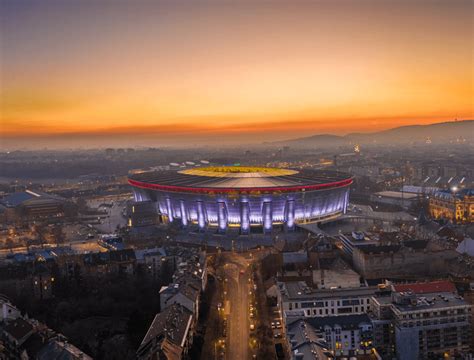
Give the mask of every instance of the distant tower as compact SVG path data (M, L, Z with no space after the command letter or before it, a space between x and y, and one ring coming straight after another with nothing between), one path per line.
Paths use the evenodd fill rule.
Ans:
M356 154L360 154L361 148L360 150L360 146L359 144L355 144L354 147L354 151Z

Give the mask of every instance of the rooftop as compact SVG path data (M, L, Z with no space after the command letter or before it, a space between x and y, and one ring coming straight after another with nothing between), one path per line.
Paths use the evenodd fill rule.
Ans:
M146 249L135 249L135 255L136 259L140 261L145 259L145 257L150 256L161 256L163 257L167 255L166 250L162 247L154 247L156 248Z
M40 350L36 357L37 360L92 360L92 358L73 345L69 343L57 340L52 340Z
M354 314L350 315L335 316L321 317L314 317L306 319L307 322L317 329L323 330L327 326L332 328L339 327L345 330L353 330L358 329L360 324L371 324L371 320L367 314Z
M426 296L416 296L416 304L393 304L393 306L401 312L410 312L419 310L434 309L440 309L448 307L465 306L469 305L462 297L452 293L425 293Z
M282 252L283 262L285 264L301 263L305 263L308 261L308 257L306 252L300 251L298 252Z
M395 312L401 313L406 312L420 311L446 308L450 307L469 306L467 302L452 289L452 283L445 281L422 284L412 284L392 285L393 291L390 296L378 296L374 299L379 303L385 305L392 305ZM410 291L413 287L414 291Z
M65 201L65 199L58 196L38 191L33 191L28 190L21 192L11 193L0 200L0 203L7 207L15 207L28 204L32 202L52 202L56 203Z
M386 197L400 199L405 199L409 200L417 198L419 196L418 194L401 192L395 191L382 191L374 194L374 195L382 197Z
M154 339L159 337L166 338L173 343L181 347L183 347L191 321L193 316L191 312L179 304L174 304L156 315L145 336L141 343L140 348L145 346Z
M438 293L443 292L447 292L456 293L456 288L452 282L448 281L435 281L433 282L420 283L402 284L397 284L393 285L393 290L399 292L403 292L410 291L416 294Z
M348 288L326 289L317 289L310 287L303 281L294 281L290 282L283 282L278 284L283 293L283 297L289 300L323 299L328 298L340 297L367 296L374 295L377 289L376 287L360 287Z
M303 359L315 359L314 353L320 353L320 356L326 351L328 346L325 341L324 337L304 320L303 319L299 319L288 324L287 329L287 334L292 352L303 355Z
M459 190L454 187L453 188L445 190L440 190L434 193L434 196L446 199L451 199L455 198L455 197L459 199L463 198L467 196L474 196L474 189L465 188Z
M26 338L29 334L31 334L34 329L33 325L29 322L21 318L19 318L15 320L10 322L5 326L3 330L11 336L15 341L20 342Z
M363 232L357 232L355 231L350 234L339 234L338 237L343 243L349 244L352 246L366 246L372 244L378 244L380 240L378 235L374 234L367 234Z
M168 294L172 296L178 293L182 294L192 301L196 302L199 296L200 292L200 288L198 283L191 278L191 276L186 276L186 278L180 278L177 282L170 284L166 287L162 287L160 290L160 294Z
M367 254L380 254L384 253L397 252L403 248L403 247L415 250L422 250L426 248L429 242L425 240L409 240L403 242L400 244L375 245L372 244L365 246L358 247L359 250Z
M273 190L286 191L307 189L312 190L350 185L352 181L351 175L330 171L280 169L268 168L224 167L216 168L194 168L181 171L157 171L136 173L129 175L129 183L134 186L166 191L195 191L199 189L207 191L214 190L226 192L225 191L266 189ZM242 171L242 169L254 169L251 171Z

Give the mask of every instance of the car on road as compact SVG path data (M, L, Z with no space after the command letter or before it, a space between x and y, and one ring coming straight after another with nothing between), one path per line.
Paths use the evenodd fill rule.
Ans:
M252 322L252 324L250 324L250 331L254 331L255 330L255 326Z
M227 319L224 319L223 322L223 324L222 337L226 338L227 334Z

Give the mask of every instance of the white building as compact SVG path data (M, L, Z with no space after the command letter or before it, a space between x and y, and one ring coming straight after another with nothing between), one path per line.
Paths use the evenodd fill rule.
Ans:
M372 297L373 316L378 320L389 320L392 324L397 360L413 360L431 358L452 358L458 354L468 355L470 350L471 334L471 305L464 300L461 296L457 295L455 286L448 281L436 281L436 282L393 285L391 296Z
M1 309L0 316L0 322L14 320L20 317L21 316L21 312L15 306L10 303L9 299L2 295L0 295L0 305Z
M364 314L370 307L370 298L377 292L377 287L361 287L347 288L325 289L317 289L310 287L302 280L297 282L282 282L278 283L278 302L284 316L301 317L320 317L344 315L357 314Z

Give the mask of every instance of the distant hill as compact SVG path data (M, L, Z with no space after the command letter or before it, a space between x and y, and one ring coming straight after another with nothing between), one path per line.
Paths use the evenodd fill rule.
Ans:
M461 120L425 125L412 125L399 127L377 132L369 133L353 133L342 136L327 134L314 135L307 137L275 142L271 145L301 147L326 147L346 145L353 143L358 143L403 144L425 142L428 137L434 143L447 143L451 141L455 141L459 138L463 138L469 142L474 142L474 120Z

